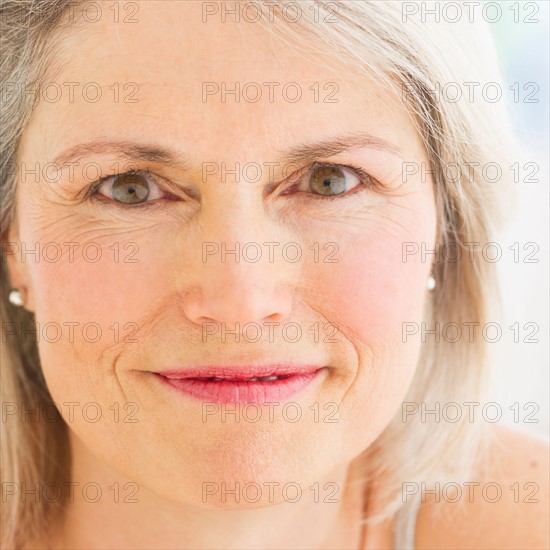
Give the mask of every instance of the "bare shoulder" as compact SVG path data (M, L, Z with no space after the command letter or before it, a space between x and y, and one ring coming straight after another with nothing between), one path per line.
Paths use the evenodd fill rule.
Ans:
M476 477L466 486L460 483L461 494L452 487L440 487L438 503L435 495L430 495L421 507L417 524L416 547L420 549L462 549L466 550L497 549L538 549L545 550L550 548L549 491L550 452L548 440L508 427L495 427L492 432L487 460L477 468Z

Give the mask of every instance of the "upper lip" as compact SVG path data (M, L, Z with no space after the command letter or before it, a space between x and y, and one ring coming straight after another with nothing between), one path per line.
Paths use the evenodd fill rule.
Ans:
M160 375L172 379L197 378L223 378L233 380L272 376L287 376L313 373L325 366L317 364L300 365L287 363L272 363L274 364L256 365L215 365L193 366L185 368L179 368L156 372Z

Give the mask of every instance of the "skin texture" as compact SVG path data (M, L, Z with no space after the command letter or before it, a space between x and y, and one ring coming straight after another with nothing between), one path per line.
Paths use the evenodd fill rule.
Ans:
M540 437L527 434L514 427L493 425L487 433L489 441L487 460L477 466L470 479L472 493L470 501L467 485L461 485L463 489L462 497L457 499L451 490L445 498L443 490L439 494L439 502L436 502L436 494L425 493L417 516L415 548L419 550L457 550L514 550L519 548L544 550L550 546L547 518L549 514L550 463L548 441ZM391 521L380 523L368 530L365 550L392 550L393 546ZM496 486L501 490L501 498L496 498ZM487 487L486 497L483 496L483 487ZM435 488L431 484L427 490Z
M139 25L116 25L109 16L67 38L58 46L56 82L100 83L103 99L93 104L77 93L74 101L40 102L23 137L19 160L30 165L51 163L69 148L98 139L156 144L173 151L183 164L132 160L132 166L155 175L160 187L151 184L152 208L117 206L108 197L84 198L85 191L96 178L81 171L86 162L98 163L102 177L110 175L114 164L128 165L122 147L80 158L73 175L65 169L57 183L28 178L17 187L18 224L9 240L28 243L59 243L65 252L57 262L9 260L13 286L25 289L26 306L41 325L52 321L65 329L58 343L38 342L45 379L56 403L76 402L74 417L64 405L60 410L69 427L73 454L73 481L100 483L105 496L92 505L77 496L63 525L53 525L49 543L59 548L97 547L358 548L361 535L357 526L363 495L359 485L348 486L358 455L372 443L398 411L416 368L419 345L401 342L402 322L422 321L430 264L402 260L402 242L425 242L431 249L437 232L433 182L418 175L401 181L402 161L427 162L427 156L410 117L398 100L375 80L351 67L329 65L319 56L308 56L253 25L235 25L214 19L201 24L200 3L140 2ZM303 416L292 423L278 409L254 423L214 414L205 421L201 403L163 388L150 372L188 365L257 363L262 361L315 363L328 368L302 395L295 397ZM376 181L338 199L314 197L303 171L317 161L359 167ZM227 82L229 88L236 82L299 82L304 99L292 104L276 93L274 101L251 102L200 96L204 82ZM284 172L284 150L361 131L392 143L399 153L366 144L332 156L313 156ZM253 242L299 243L304 258L293 264L276 251L272 263L265 252L258 263L215 256L203 261L203 243L225 243L228 249ZM299 342L290 342L276 329L272 343L266 329L257 343L218 335L203 343L203 322L224 323L228 330L250 323L297 323L303 332ZM216 486L255 483L263 488L258 502L204 495L204 483ZM264 169L259 180L246 174L203 177L204 162L218 167L279 162L273 174ZM338 83L337 103L316 102L309 87L314 83ZM295 504L265 489L268 483L300 485L304 496ZM110 87L115 83L138 83L137 103L115 101ZM335 484L338 502L314 502L311 485ZM112 483L122 486L121 500L138 486L137 503L113 503ZM93 423L81 413L86 403L99 403L102 419ZM322 328L317 342L310 327L332 323L339 328L331 343ZM84 259L81 251L92 244L103 252L97 263ZM84 335L80 327L92 321L100 326L101 338L92 343L93 331ZM328 263L324 243L337 243L336 263ZM78 243L73 259L68 255L66 242ZM318 262L311 251L316 242L321 244ZM315 421L311 407L319 406L321 421ZM337 422L322 422L335 409ZM389 526L382 526L379 537L388 538ZM76 323L73 336L63 323ZM358 182L348 170L350 189ZM120 407L118 423L110 407ZM110 327L119 322L119 338ZM135 423L121 421L131 413ZM119 262L113 257L120 245Z
M479 467L473 479L480 484L478 488L497 483L502 489L502 497L496 500L496 489L486 499L475 493L471 503L466 498L457 506L443 500L436 504L433 496L427 498L422 511L419 515L417 545L419 549L444 549L459 548L470 550L497 548L508 549L523 548L544 549L550 546L547 518L549 514L550 466L548 442L538 437L528 437L522 432L510 427L503 427L493 430L490 460L484 465Z

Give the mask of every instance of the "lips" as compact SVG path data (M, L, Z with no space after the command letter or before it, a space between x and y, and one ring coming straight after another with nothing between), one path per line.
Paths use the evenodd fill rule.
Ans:
M212 366L164 371L155 374L159 377L161 382L187 396L207 402L222 403L255 403L259 404L285 401L304 390L325 368L319 365L269 365L260 367L252 366L247 367L237 366Z

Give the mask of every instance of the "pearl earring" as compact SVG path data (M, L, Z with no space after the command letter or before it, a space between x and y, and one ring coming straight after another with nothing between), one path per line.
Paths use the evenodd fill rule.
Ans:
M436 281L434 277L433 276L429 276L427 282L427 289L431 291L436 287Z
M16 289L12 289L9 295L9 299L10 303L16 306L20 307L24 305L24 302L23 297L20 291Z

